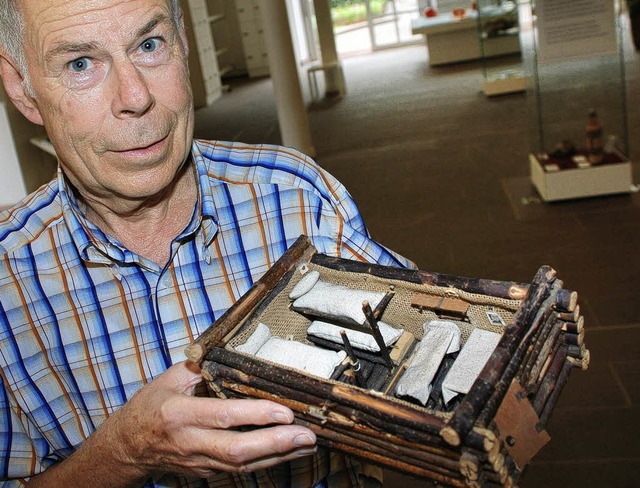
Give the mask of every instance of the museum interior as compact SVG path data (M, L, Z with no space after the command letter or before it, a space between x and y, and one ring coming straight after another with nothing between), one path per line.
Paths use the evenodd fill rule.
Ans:
M520 482L523 487L628 487L637 486L640 446L637 434L640 427L640 309L638 297L640 261L640 198L633 184L624 193L545 202L532 182L529 156L539 143L537 97L557 100L545 109L549 118L576 115L577 141L581 144L590 104L604 103L602 110L616 109L607 119L612 122L626 118L628 157L633 162L632 181L638 183L640 152L640 53L634 49L626 15L620 17L624 86L619 85L620 67L612 73L587 59L584 71L595 78L581 83L580 74L554 66L559 76L546 80L545 93L536 94L533 89L489 97L481 89L486 66L476 60L431 66L423 41L405 46L343 55L342 62L347 89L344 97L308 102L308 118L317 162L344 183L357 202L373 237L417 263L420 269L462 276L529 282L540 265L551 264L567 287L577 291L585 319L585 343L592 354L588 370L573 372L547 428L552 440L533 459ZM229 80L229 90L211 106L197 111L197 137L258 143L282 144L271 78ZM423 487L425 482L389 471L385 487ZM499 61L510 67L520 57L508 55ZM610 89L602 79L611 76L616 80ZM563 140L557 132L550 145ZM306 77L301 78L302 89L308 90ZM610 101L595 102L602 94ZM572 131L568 123L559 130Z
M566 288L577 292L584 321L584 345L591 355L587 370L574 369L546 428L551 438L524 470L521 487L636 487L640 473L640 194L640 53L632 38L632 16L640 23L640 2L629 2L593 0L576 2L594 10L587 15L555 10L545 1L444 1L408 0L335 2L360 6L366 14L358 22L339 21L339 9L333 8L334 58L328 65L326 48L319 45L313 6L322 1L286 0L298 82L305 119L302 130L312 142L306 149L319 165L343 183L355 199L373 238L416 263L419 269L456 276L529 283L541 265L552 265ZM296 136L286 141L287 107L281 104L284 85L269 73L273 69L272 30L261 23L263 0L184 0L191 41L191 72L196 100L196 138L296 146ZM15 157L21 184L6 189L0 205L10 206L9 191L31 191L48 179L56 165L43 132L21 120L2 99L3 157ZM388 469L385 485L391 488L432 486L428 482ZM591 111L597 112L597 142L587 128ZM37 162L26 169L24 161Z

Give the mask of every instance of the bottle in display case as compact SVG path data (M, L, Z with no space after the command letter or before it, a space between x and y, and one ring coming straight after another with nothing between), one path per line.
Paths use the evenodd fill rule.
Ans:
M594 109L590 109L586 126L586 151L588 162L591 164L598 164L602 162L604 158L604 151L603 128Z

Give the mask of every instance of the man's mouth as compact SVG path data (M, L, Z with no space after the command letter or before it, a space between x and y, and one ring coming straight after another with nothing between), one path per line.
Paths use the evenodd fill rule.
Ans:
M131 156L141 156L151 155L163 150L166 142L167 137L166 136L149 144L143 144L133 147L126 149L114 150L113 152L124 155Z

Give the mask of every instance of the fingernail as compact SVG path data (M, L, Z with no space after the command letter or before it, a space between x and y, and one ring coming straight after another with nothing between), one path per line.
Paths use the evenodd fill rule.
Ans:
M292 422L292 417L285 412L281 411L276 411L272 413L272 418L274 422L282 424L288 424Z
M314 445L315 443L315 439L309 435L307 434L301 434L294 438L294 444L297 446L307 446Z
M303 457L315 454L317 451L317 447L312 447L314 448L309 448L297 450L296 453L299 457Z

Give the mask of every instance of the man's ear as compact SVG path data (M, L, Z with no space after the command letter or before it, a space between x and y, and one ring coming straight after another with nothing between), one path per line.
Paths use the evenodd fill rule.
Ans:
M184 48L185 56L188 56L189 52L189 46L185 23L184 15L181 11L180 15L178 29L181 40Z
M39 125L44 125L42 117L38 107L33 97L29 94L25 85L25 80L20 72L10 61L10 60L0 54L0 73L6 92L8 96L19 111L30 121Z

